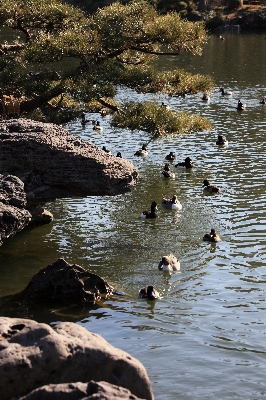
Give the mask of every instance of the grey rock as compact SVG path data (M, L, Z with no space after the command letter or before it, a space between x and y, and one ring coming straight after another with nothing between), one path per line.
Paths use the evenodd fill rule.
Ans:
M54 385L46 385L34 390L25 396L18 399L20 400L119 400L141 400L140 398L135 396L127 389L102 381L99 382L91 381L88 383L84 383L80 382L60 384Z
M90 332L80 325L68 322L64 322L52 327L46 324L27 319L0 317L0 391L2 400L8 400L15 397L21 397L35 389L44 385L76 382L103 381L128 389L136 396L148 400L154 399L150 382L144 366L137 360L125 352L112 346L100 336Z
M116 195L132 190L136 185L138 178L138 171L133 165L124 159L108 154L90 142L78 139L70 134L67 130L57 125L44 123L23 119L15 119L11 120L0 121L0 157L1 161L0 172L14 174L24 182L27 200L33 202L50 200L60 197L65 197L95 195Z

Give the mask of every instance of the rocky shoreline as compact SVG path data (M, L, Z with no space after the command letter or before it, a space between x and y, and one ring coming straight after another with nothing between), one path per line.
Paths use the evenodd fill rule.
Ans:
M113 400L117 399L128 400L136 400L140 399L153 400L154 398L150 382L145 368L139 361L125 352L112 346L100 336L90 332L80 325L69 322L65 322L51 326L28 319L0 317L0 383L1 399L6 400L63 399L90 399Z
M0 122L0 245L6 240L29 225L36 225L50 223L53 218L52 214L43 208L43 204L49 200L64 197L99 195L115 195L131 191L136 185L138 178L138 172L134 165L121 158L110 155L91 143L76 138L60 126L23 119L12 119Z

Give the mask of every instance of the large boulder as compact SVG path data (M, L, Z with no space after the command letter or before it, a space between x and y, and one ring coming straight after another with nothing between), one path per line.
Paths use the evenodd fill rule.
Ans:
M26 205L26 195L24 189L24 185L22 181L18 178L16 176L0 174L0 245L8 238L13 236L20 231L31 222L32 216L30 212L24 208Z
M128 389L136 396L148 400L154 399L150 382L145 368L139 361L123 351L112 346L100 336L90 332L80 325L68 322L64 322L52 327L46 324L27 319L0 317L0 391L2 400L10 400L11 398L24 396L33 390L44 385L76 382L103 381Z
M65 197L95 195L117 195L131 190L135 187L138 177L138 171L132 164L121 158L108 154L90 142L78 139L70 134L67 130L60 126L23 119L0 120L0 157L1 161L0 172L12 173L24 181L27 198L34 202L50 200L60 197Z
M88 383L77 382L75 383L55 384L47 385L41 387L34 390L25 396L19 398L18 400L65 400L135 400L141 400L140 398L135 396L127 389L102 381L99 382L91 381Z
M69 304L87 302L94 302L104 296L112 293L113 287L108 284L104 279L97 275L88 271L81 267L75 264L71 265L61 258L39 271L31 280L25 289L21 292L21 296L24 301L31 303L41 302L42 304L46 303Z

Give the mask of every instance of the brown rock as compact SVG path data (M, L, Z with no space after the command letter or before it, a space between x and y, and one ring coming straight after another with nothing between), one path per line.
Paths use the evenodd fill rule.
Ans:
M88 271L81 267L75 264L71 265L61 258L39 271L31 280L26 288L21 293L23 300L32 302L73 304L79 302L95 301L108 293L111 293L113 288L103 279L97 275Z
M91 333L81 326L77 324L65 322L54 326L53 328L48 325L27 319L0 317L0 391L2 400L8 400L15 397L23 396L35 389L44 385L77 382L103 381L128 389L136 396L148 400L154 399L150 382L144 367L140 362L125 352L112 346L99 335Z
M17 176L24 182L27 199L36 202L50 200L59 197L65 197L95 195L113 195L123 193L131 190L135 187L138 177L138 171L133 165L124 159L108 154L91 143L76 138L60 126L23 119L0 121L0 157L1 161L0 172L12 173Z
M127 389L102 381L99 382L91 381L88 383L77 382L75 383L69 383L53 385L54 384L43 386L34 390L25 396L18 399L19 400L80 400L141 400L140 398L135 396Z

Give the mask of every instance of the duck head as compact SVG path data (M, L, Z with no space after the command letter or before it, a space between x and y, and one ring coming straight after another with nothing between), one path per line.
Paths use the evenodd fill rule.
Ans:
M205 179L203 182L203 186L210 186L210 182L209 181Z
M158 210L157 205L157 204L154 200L151 205L151 212L154 212Z

